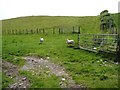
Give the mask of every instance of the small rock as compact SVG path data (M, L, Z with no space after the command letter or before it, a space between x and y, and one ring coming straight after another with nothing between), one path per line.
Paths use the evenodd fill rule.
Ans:
M118 62L114 64L120 64Z
M104 60L100 59L101 62Z
M36 74L31 74L34 75Z
M94 47L93 49L96 50L98 48Z
M20 83L19 86L23 85L23 83Z
M23 80L21 81L24 81L28 78L25 77L21 79Z
M107 66L107 64L104 64L104 66Z
M62 81L65 81L65 78L62 78Z
M23 88L26 88L26 86L23 86Z
M34 62L37 62L37 60L34 60Z
M47 57L48 61L50 57Z
M99 62L98 60L97 62Z
M46 71L46 74L49 74L50 71Z

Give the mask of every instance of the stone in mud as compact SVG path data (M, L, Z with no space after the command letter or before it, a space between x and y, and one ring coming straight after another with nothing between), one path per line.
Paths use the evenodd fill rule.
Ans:
M62 78L62 81L65 81L65 78Z
M23 85L23 83L20 83L19 86Z
M26 88L26 86L23 86L23 88Z
M23 77L22 80L23 81L27 80L27 78L25 77Z

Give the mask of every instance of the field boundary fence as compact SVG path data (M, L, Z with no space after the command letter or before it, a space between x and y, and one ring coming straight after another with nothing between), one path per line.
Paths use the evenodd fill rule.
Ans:
M53 27L40 28L32 29L14 29L6 30L2 30L2 34L5 35L5 34L12 35L25 34L66 34L73 33L77 33L79 26L55 26Z
M77 41L75 47L78 47L82 49L95 52L102 51L109 52L113 52L113 53L117 51L118 43L118 34L89 34L81 33L80 26L55 26L53 27L41 28L31 29L27 29L19 30L21 29L17 30L17 29L12 30L14 29L10 30L3 30L2 33L4 35L13 35L28 34L59 34L57 35L62 34L74 34L78 35L78 43Z

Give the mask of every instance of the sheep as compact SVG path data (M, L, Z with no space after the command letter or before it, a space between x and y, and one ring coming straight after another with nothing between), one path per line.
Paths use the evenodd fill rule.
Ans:
M69 44L74 44L74 40L67 39L66 43Z
M73 47L74 45L74 40L67 39L66 43L68 44L68 47Z
M40 43L43 43L44 39L45 38L40 38Z

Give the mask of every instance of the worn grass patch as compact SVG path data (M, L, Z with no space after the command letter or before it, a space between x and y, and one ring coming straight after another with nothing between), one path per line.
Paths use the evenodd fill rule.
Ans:
M59 82L59 78L58 77L54 75L50 75L50 76L45 73L44 73L37 75L33 75L33 73L32 72L24 71L19 71L19 75L26 76L27 76L30 81L31 86L30 84L31 87L29 88L60 88ZM34 74L37 73L36 71Z

